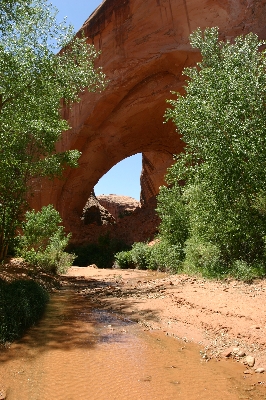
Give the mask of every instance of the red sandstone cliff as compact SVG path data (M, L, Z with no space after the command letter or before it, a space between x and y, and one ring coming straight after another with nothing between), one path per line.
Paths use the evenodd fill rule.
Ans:
M71 110L65 109L62 114L68 119L72 129L64 133L57 150L79 149L82 153L78 169L66 170L64 179L52 182L43 180L36 182L34 199L30 203L36 210L52 202L60 213L67 231L73 231L73 241L83 240L89 235L81 220L82 211L89 196L98 180L111 168L121 160L136 153L143 153L143 168L141 180L141 201L145 206L158 192L159 188L164 182L163 177L167 167L171 164L173 153L178 153L182 148L182 143L172 123L163 124L166 102L171 97L170 90L181 90L184 83L183 69L196 63L200 57L198 52L189 46L189 34L198 27L219 26L222 38L230 39L240 34L245 34L252 31L258 34L260 38L266 39L266 0L105 0L83 25L83 29L90 43L102 52L96 66L101 66L107 75L108 83L106 90L101 93L82 93L80 103L74 105Z
M132 214L132 213L136 208L140 207L140 202L133 198L128 196L123 196L112 194L108 194L110 195L101 195L97 196L97 200L99 201L100 205L104 207L115 219L116 221Z
M114 238L120 240L129 245L131 245L135 242L141 242L153 239L158 232L159 219L155 212L156 202L155 198L151 199L150 200L149 204L142 207L138 207L133 210L130 215L119 218L116 222L112 219L106 218L106 214L111 215L92 195L87 203L87 206L83 209L82 223L80 229L76 231L74 236L72 238L71 242L76 245L80 244L81 245L92 242L97 243L100 236L108 235L110 238Z
M95 224L98 226L107 225L111 225L115 223L116 222L114 216L104 207L100 204L98 200L95 196L93 192L87 201L82 213L81 220L82 221L84 225L91 225Z

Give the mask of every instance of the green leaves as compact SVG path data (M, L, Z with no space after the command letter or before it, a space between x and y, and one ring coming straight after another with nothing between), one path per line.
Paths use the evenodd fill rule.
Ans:
M10 342L21 337L24 331L39 320L49 299L48 292L45 290L38 284L32 280L17 280L10 283L0 280L0 343Z
M10 236L14 236L14 230L20 218L26 203L26 198L31 192L31 186L32 178L43 176L53 177L61 175L64 167L68 165L72 167L77 166L80 153L75 150L57 154L54 146L60 138L62 133L70 128L67 121L62 119L61 112L63 104L70 107L74 102L79 101L80 95L85 89L92 91L105 89L105 77L100 69L96 70L94 66L94 62L98 54L94 47L87 44L84 37L74 39L73 28L67 25L65 20L60 25L56 21L57 10L50 5L46 0L37 0L25 1L21 0L8 2L4 0L1 4L0 17L0 203L4 205L0 211L0 230L8 243ZM13 231L8 233L7 216L14 217ZM16 199L14 208L10 208L11 199ZM1 251L1 235L0 238L0 259L2 258Z
M186 84L184 96L177 94L177 99L169 101L171 107L166 112L166 119L172 119L186 144L185 153L177 156L176 162L167 174L167 182L171 184L166 196L159 195L159 210L166 209L164 202L170 205L175 197L176 207L168 210L167 216L161 213L163 227L168 219L176 222L176 213L180 216L181 211L180 204L184 207L187 218L186 222L188 229L187 241L185 245L186 259L196 267L204 264L199 259L208 254L208 265L211 264L211 253L216 254L213 258L213 266L220 265L222 271L227 268L236 260L242 260L249 264L256 261L265 262L265 248L264 239L266 230L265 205L264 195L266 188L265 170L266 162L266 65L265 50L260 50L263 43L253 33L236 38L234 42L218 40L218 28L207 28L204 33L199 29L191 35L191 45L200 49L203 60L194 68L187 68L184 72L189 78ZM173 222L176 230L173 236L178 237L184 225ZM179 186L179 195L175 187Z
M43 206L41 212L35 212L34 210L26 212L25 219L22 225L23 234L18 237L19 241L17 251L25 260L34 265L51 272L62 273L71 265L75 257L71 254L64 252L64 250L68 243L70 235L65 235L63 226L61 225L62 220L58 212L50 205L44 208Z

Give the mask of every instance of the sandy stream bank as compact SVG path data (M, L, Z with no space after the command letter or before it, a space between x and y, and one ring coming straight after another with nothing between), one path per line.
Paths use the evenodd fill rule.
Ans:
M157 343L160 337L181 339L185 345L178 341L175 349L169 341L169 353L164 361L152 350L149 354L150 367L152 371L153 392L146 392L142 395L137 386L137 396L132 390L134 385L149 385L147 379L137 380L132 376L128 390L127 399L134 400L153 398L172 399L177 397L167 395L158 384L162 374L177 373L183 385L178 385L180 398L185 399L200 398L212 399L217 387L221 392L216 398L223 399L223 392L229 399L266 399L266 372L255 372L259 369L266 369L266 281L256 281L252 285L232 280L223 282L211 281L184 275L171 275L159 272L134 270L100 269L90 266L85 268L73 267L58 279L58 285L67 291L53 289L49 306L51 317L42 320L19 341L15 343L1 355L0 372L0 385L10 387L10 400L17 400L16 393L21 392L21 388L33 391L32 397L22 398L45 400L51 398L49 390L57 400L72 399L68 386L72 379L64 386L69 390L59 394L59 386L52 386L55 375L60 373L57 382L67 379L78 371L77 382L87 376L88 371L92 372L103 355L95 349L90 358L86 358L85 347L79 346L83 339L81 332L87 332L86 324L81 327L79 318L61 320L62 307L80 308L77 315L91 315L91 310L95 309L97 313L101 312L118 317L121 322L132 321L129 333L136 325L145 334L157 336L146 336ZM111 344L105 360L101 365L101 380L103 389L119 377L124 376L127 366L127 355L122 352L128 350L125 340L125 348L119 342ZM198 397L199 387L192 388L188 379L196 379L195 373L204 374L204 369L197 370L197 361L182 359L187 364L188 370L182 365L183 372L173 364L172 369L163 370L155 367L162 363L161 368L167 368L172 356L190 344L201 346L192 348L198 360L210 367L208 374L202 378L199 385L205 386L205 379L209 379L209 396ZM10 267L3 268L0 275L8 280L18 277L27 279L28 273L26 268L15 263L12 273ZM221 378L214 382L222 370L218 365L218 360L228 360L227 379ZM107 376L114 369L102 368L111 359L114 364L118 354L115 345L119 350L118 363L114 377ZM108 321L102 329L116 336L116 330L124 327L117 328ZM106 392L99 394L93 394L93 386L88 386L92 399L107 399ZM244 394L238 396L230 392L230 383L232 387L239 386ZM12 375L14 370L24 370L21 383ZM60 337L55 359L53 354L58 332ZM116 391L113 397L109 395L108 399L126 399ZM246 356L253 356L255 361L253 366L247 364ZM86 396L77 393L77 388L72 387L77 398L88 400ZM37 279L48 282L50 278L42 276ZM46 339L37 339L45 330ZM68 369L73 365L74 370L67 374ZM64 292L73 294L62 297ZM129 368L128 373L133 375L133 370ZM135 339L129 346L135 346ZM62 314L69 315L67 309ZM83 340L87 347L87 338ZM85 371L81 374L81 365ZM187 390L191 391L189 397ZM66 303L67 297L70 303ZM135 374L139 373L137 368Z
M266 281L260 281L250 284L243 283L233 280L223 282L200 279L184 275L172 275L148 271L132 270L109 269L101 270L90 266L85 268L73 267L69 269L67 277L76 277L75 285L79 285L82 280L91 280L91 285L85 285L84 289L78 289L81 295L90 297L94 301L116 312L122 313L132 320L137 321L146 330L160 330L171 336L202 345L204 349L201 355L207 359L227 356L244 363L245 359L244 353L255 357L255 363L252 368L247 366L250 373L259 368L266 368ZM103 285L96 285L100 281ZM236 354L238 348L241 353Z

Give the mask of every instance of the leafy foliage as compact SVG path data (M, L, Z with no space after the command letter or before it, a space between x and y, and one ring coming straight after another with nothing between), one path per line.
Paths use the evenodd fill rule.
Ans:
M115 254L114 258L115 260L115 266L117 266L122 269L126 269L130 268L135 267L133 262L132 260L131 251L129 250L127 251L121 251Z
M266 181L265 177L266 155L266 63L265 50L261 50L262 43L253 33L237 37L233 43L226 41L219 41L217 28L207 28L204 33L199 28L191 36L192 47L199 48L203 59L195 68L187 68L184 72L189 78L185 87L185 95L177 94L177 99L168 101L172 106L166 111L166 120L173 120L185 144L185 153L176 156L175 164L170 169L167 176L168 188L162 188L158 200L158 211L162 221L160 232L163 237L168 237L169 242L182 246L185 256L185 267L213 275L222 275L246 269L244 266L259 265L257 270L260 275L263 267L265 274L266 198Z
M180 258L181 258L180 254L182 250L179 246L171 244L168 242L161 239L156 241L152 246L146 243L140 242L134 243L131 249L132 250L119 252L115 254L115 264L122 268L130 268L134 267L138 269L145 269L158 270L172 272L176 272L181 271L183 267Z
M31 194L36 178L46 176L51 178L55 176L61 176L63 167L67 165L73 167L77 166L80 153L75 150L60 152L56 151L55 145L63 132L69 129L68 122L61 117L62 105L71 107L72 103L78 101L81 92L86 88L90 91L95 91L104 87L104 75L101 71L94 68L94 61L98 54L93 46L87 44L85 38L73 38L73 28L67 26L66 21L61 24L56 23L56 10L46 0L14 1L9 2L4 0L1 4L0 17L0 260L4 257L25 210L27 197Z
M131 254L131 258L134 265L139 269L146 269L148 268L151 250L151 249L152 248L145 243L141 242L138 242L134 243L130 252Z
M162 238L156 242L150 249L149 256L150 254L148 265L148 269L164 271L177 273L183 271L183 266L182 262L183 258L183 250L179 244L174 244L168 241Z
M44 310L49 297L47 292L38 284L31 280L18 280L11 283L7 283L4 281L0 280L0 343L3 343L7 341L12 341L20 337L25 330L38 321Z
M58 212L50 205L46 207L43 207L40 212L35 212L34 210L26 212L25 219L22 225L23 234L19 236L18 253L21 256L28 262L50 272L59 273L64 273L72 264L75 258L73 254L68 253L64 251L68 244L71 235L65 235L63 226L61 226L62 220Z

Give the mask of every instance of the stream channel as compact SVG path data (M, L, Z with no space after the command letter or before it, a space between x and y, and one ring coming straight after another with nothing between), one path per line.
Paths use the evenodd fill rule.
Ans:
M99 307L89 299L77 293L77 290L68 286L57 292L52 294L45 315L37 325L28 331L22 339L14 343L0 352L0 383L4 386L7 400L163 400L181 399L185 400L266 399L262 393L243 383L243 368L236 363L212 360L208 363L199 356L201 348L197 345L183 342L167 336L163 332L143 330L139 324L109 310Z

